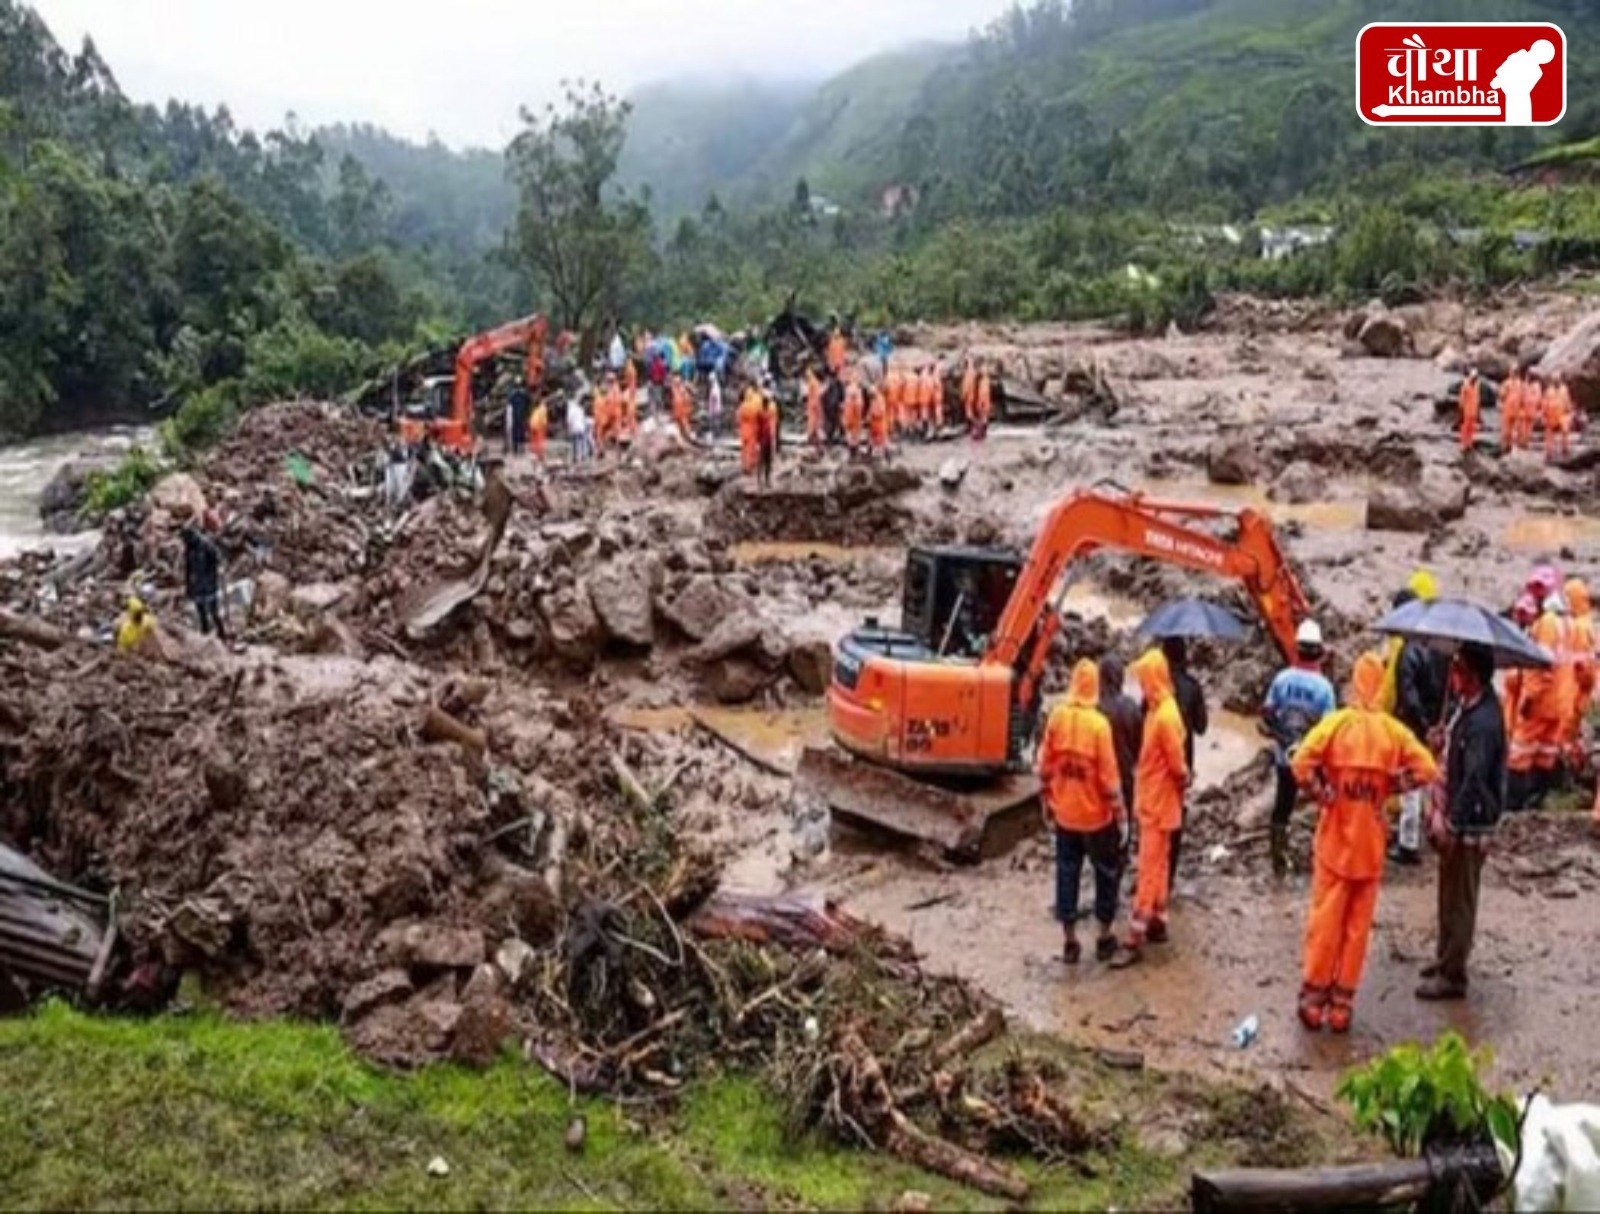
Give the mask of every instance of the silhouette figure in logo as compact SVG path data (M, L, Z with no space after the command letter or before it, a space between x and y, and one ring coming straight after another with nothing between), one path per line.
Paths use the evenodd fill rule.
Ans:
M1505 101L1505 124L1510 125L1533 125L1531 94L1542 78L1544 65L1549 63L1555 58L1555 47L1549 39L1539 39L1528 49L1514 52L1501 64L1489 87L1501 92Z

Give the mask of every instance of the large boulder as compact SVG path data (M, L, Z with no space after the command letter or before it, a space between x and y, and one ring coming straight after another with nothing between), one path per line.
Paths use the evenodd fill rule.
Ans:
M771 630L754 612L744 611L724 617L705 640L687 655L689 661L703 665L712 665L732 656L746 653L760 648Z
M1416 483L1383 485L1374 490L1367 500L1366 526L1368 530L1427 533L1446 523L1457 521L1464 516L1470 496L1470 485L1464 477L1448 469L1428 467Z
M170 515L199 517L207 507L207 500L197 481L190 474L180 472L167 475L150 490L150 501L153 507Z
M1569 330L1551 345L1538 364L1538 372L1547 379L1555 375L1566 376L1575 404L1586 413L1600 412L1600 310L1596 310Z
M653 590L659 566L652 558L640 559L611 559L587 577L587 587L592 605L609 640L636 649L648 649L654 642Z
M1394 358L1400 356L1412 347L1412 339L1408 325L1404 318L1392 312L1383 312L1367 316L1356 338L1368 354L1382 358Z
M90 475L97 469L92 465L69 461L61 466L41 491L39 501L39 515L50 530L65 533L75 528L78 516L87 501Z
M598 657L603 640L602 626L586 590L570 585L546 597L541 601L540 610L552 648L561 660L581 669L592 667Z
M776 675L759 663L743 657L731 656L715 661L708 666L704 675L706 689L717 702L728 705L738 705L750 702L775 681Z
M741 596L726 587L712 574L696 574L673 596L659 605L659 614L670 624L690 640L700 642L710 636L720 623L743 603Z
M1239 437L1222 437L1212 444L1207 453L1206 460L1207 475L1210 482L1217 485L1237 486L1254 484L1260 472L1260 460L1253 443L1250 439Z
M806 693L815 696L823 695L827 691L831 678L833 666L833 650L826 640L818 638L807 638L794 641L786 656L785 667L798 686Z
M1269 496L1272 500L1296 504L1303 504L1316 501L1326 495L1328 484L1327 474L1308 462L1301 460L1292 463L1279 474L1269 490Z

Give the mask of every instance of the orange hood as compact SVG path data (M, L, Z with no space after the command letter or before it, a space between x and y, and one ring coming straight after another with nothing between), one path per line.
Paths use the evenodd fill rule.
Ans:
M1079 661L1074 667L1066 702L1073 707L1092 707L1098 705L1100 680L1098 668L1092 660L1086 658Z
M1152 705L1175 694L1167 657L1158 649L1151 649L1134 662L1130 670L1138 682L1145 702Z
M1350 688L1350 703L1353 708L1377 712L1382 706L1385 675L1385 663L1379 655L1368 652L1362 654L1355 665Z
M1575 617L1590 614L1592 607L1590 592L1582 579L1572 578L1567 581L1563 590L1571 615Z

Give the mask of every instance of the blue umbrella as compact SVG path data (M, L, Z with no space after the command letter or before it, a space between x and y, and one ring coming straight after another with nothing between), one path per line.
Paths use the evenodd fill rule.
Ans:
M1184 599L1165 603L1153 611L1137 629L1137 635L1151 639L1178 638L1208 638L1226 641L1238 641L1245 638L1246 632L1239 620L1230 612L1208 601L1193 599Z
M1533 642L1511 622L1489 609L1466 600L1440 599L1432 601L1412 601L1390 612L1374 626L1376 631L1420 642L1451 653L1467 643L1491 650L1498 667L1550 668L1555 660L1547 650Z

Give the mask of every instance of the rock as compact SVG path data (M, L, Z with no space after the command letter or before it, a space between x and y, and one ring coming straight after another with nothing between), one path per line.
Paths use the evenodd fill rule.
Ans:
M1597 309L1565 333L1551 345L1538 364L1538 371L1546 380L1553 375L1565 375L1576 406L1585 413L1600 412L1600 309Z
M760 646L771 630L753 611L744 611L725 617L702 643L685 656L688 661L698 664L712 664L726 658Z
M1211 483L1221 485L1249 485L1254 483L1260 471L1260 462L1253 442L1244 438L1224 438L1217 439L1208 450L1206 458L1207 476Z
M50 530L58 532L68 532L76 528L78 517L88 497L90 474L98 470L94 465L71 460L60 467L40 492L38 513Z
M1368 316L1360 330L1357 339L1367 353L1379 358L1395 358L1404 353L1411 345L1411 336L1405 320L1396 314L1385 312Z
M495 962L513 989L519 989L530 973L538 955L532 947L520 939L513 937L502 942L496 951Z
M703 573L691 576L684 588L660 607L660 613L665 620L691 641L705 641L728 615L743 603L742 597L724 587L715 576Z
M563 1139L565 1148L570 1152L575 1154L580 1153L585 1149L587 1138L587 1125L586 1118L581 1114L576 1114L571 1118Z
M496 966L485 964L477 968L463 990L460 1003L461 1013L455 1025L450 1051L451 1059L469 1066L486 1067L493 1062L513 1029L513 1012L506 995L506 979Z
M448 1177L451 1169L448 1161L441 1156L435 1156L429 1162L426 1167L427 1174L431 1177L438 1178Z
M1273 500L1287 502L1291 504L1303 504L1316 501L1326 493L1328 478L1326 473L1305 461L1294 461L1276 478L1268 494Z
M706 496L713 496L726 484L737 479L739 475L739 469L731 464L709 462L701 465L695 472L695 482L701 493Z
M651 558L610 560L588 576L587 587L591 603L609 640L634 649L649 649L654 643L653 583L659 573L659 565Z
M312 620L336 606L347 597L351 589L349 585L337 583L312 583L307 585L294 587L289 594L289 605L292 612L301 619Z
M603 639L603 630L588 593L576 586L569 586L547 596L541 601L540 610L552 647L559 658L580 669L587 669L593 666L598 658Z
M1498 383L1508 377L1512 362L1495 347L1485 344L1474 348L1466 361L1466 365L1476 369L1484 379L1493 383ZM1491 407L1485 402L1485 408Z
M1375 489L1367 501L1366 529L1412 533L1427 533L1444 524L1464 517L1470 495L1470 486L1464 477L1444 469L1429 466L1418 484L1386 485Z
M774 675L757 662L738 657L728 657L712 663L707 667L704 678L707 691L721 704L735 705L747 703L759 696L774 680Z
M905 1190L895 1200L891 1208L897 1214L926 1214L934 1208L932 1197L928 1193L916 1190Z
M150 501L152 506L171 515L199 517L207 509L207 503L204 493L195 478L186 473L173 473L159 481L150 491Z
M944 461L941 465L938 472L938 480L942 488L952 491L960 487L966 477L970 467L970 461L963 458L954 457Z
M447 1039L455 1032L463 1014L463 1009L459 1003L449 999L436 999L422 1001L416 1009L421 1021L430 1029L437 1039Z
M393 925L378 936L378 947L395 965L438 969L474 969L485 961L485 948L482 933L475 929L455 928L433 923Z
M414 984L404 969L388 969L349 990L342 1001L342 1017L347 1024L364 1017L376 1008L396 1003L409 997L414 991Z
M1437 356L1434 361L1437 369L1445 374L1459 375L1465 372L1467 364L1466 356L1455 345L1447 345Z
M789 650L784 661L787 671L801 689L810 695L819 696L826 693L831 679L833 664L832 649L825 640L809 639L796 642Z
M256 589L252 607L252 617L261 620L269 619L280 614L288 607L293 588L288 578L277 571L265 570L256 577Z

